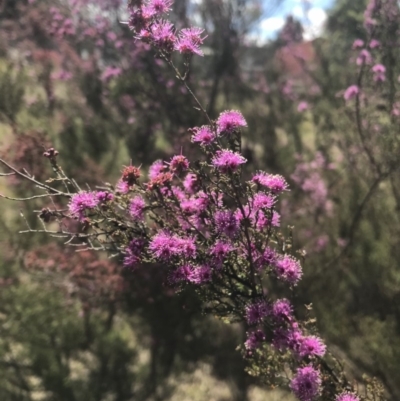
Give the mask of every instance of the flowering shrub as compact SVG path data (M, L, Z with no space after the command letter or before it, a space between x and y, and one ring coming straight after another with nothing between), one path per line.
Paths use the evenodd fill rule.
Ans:
M315 333L315 326L311 320L301 319L289 300L278 294L289 294L302 278L303 252L294 250L290 235L286 237L280 230L279 201L289 187L284 177L263 171L255 172L251 178L245 175L243 168L247 161L241 150L241 129L247 126L245 118L239 111L229 110L220 114L217 119L211 118L193 92L187 81L191 56L203 54L200 47L205 38L201 28L184 28L177 35L171 22L163 19L171 7L171 1L151 0L144 3L138 1L132 2L128 24L136 39L152 46L160 57L168 63L202 112L205 125L191 129L193 142L199 144L203 152L201 160L190 160L182 154L176 155L168 162L156 161L150 168L147 180L140 168L132 165L124 168L117 186L106 185L98 190L82 190L76 182L64 174L57 162L57 153L50 148L43 155L50 160L58 180L66 185L66 191L56 184L44 183L2 161L10 171L46 191L38 197L60 197L69 199L67 211L54 205L46 207L46 212L41 214L44 225L44 232L66 237L70 243L83 248L106 251L118 257L125 267L133 270L146 268L148 264L158 263L168 270L168 284L177 291L186 287L196 292L204 304L204 309L230 322L245 321L248 329L247 338L242 348L244 355L249 362L251 373L266 377L271 381L284 370L288 375L287 384L300 401L310 401L320 396L324 399L357 400L357 396L347 391L354 391L336 360L327 352L325 344ZM325 188L311 180L302 188L325 201ZM385 68L377 64L372 69L376 83L385 81ZM360 66L372 64L370 53L364 50L355 63ZM182 53L185 59L183 73L174 63L174 51ZM65 226L67 220L77 220L81 225L81 229L66 231ZM358 87L345 91L346 100L357 99L360 93ZM68 23L56 28L63 35L73 34Z

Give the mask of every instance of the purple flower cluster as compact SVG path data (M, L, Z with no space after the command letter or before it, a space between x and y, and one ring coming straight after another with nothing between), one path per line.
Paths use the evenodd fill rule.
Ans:
M136 267L139 263L140 261L140 257L145 245L145 242L141 239L133 239L125 250L125 255L123 261L123 265L128 268L132 268Z
M188 264L186 264L177 268L171 272L170 271L169 279L170 283L175 284L182 282L189 281L189 278L192 272L192 266Z
M190 274L188 277L188 281L189 281L194 284L200 285L208 282L211 281L212 277L212 271L209 265L203 265L201 266L197 266L192 269Z
M185 156L181 155L176 155L174 156L173 156L169 164L170 171L175 173L179 173L185 171L189 168L189 162Z
M199 189L199 182L198 178L195 174L191 173L190 173L188 174L187 174L183 182L183 186L188 193L193 194Z
M266 228L272 227L278 227L280 224L280 216L278 212L274 210L271 210L275 203L275 197L269 194L266 194L262 192L258 192L253 197L249 199L249 203L242 208L236 210L235 214L238 220L242 221L245 219L250 219L251 223L256 229L261 231Z
M84 219L84 211L95 208L99 203L100 201L96 192L80 192L73 195L68 205L69 210L71 214L76 217L81 221Z
M217 267L221 267L225 259L227 258L228 254L234 250L233 246L229 243L221 240L217 240L215 244L211 249L211 252L210 252L213 257L213 261L216 266Z
M239 222L236 216L233 212L225 210L216 211L214 217L216 227L218 232L224 234L230 238L234 238L237 234L239 230Z
M166 167L163 162L162 160L157 160L150 166L149 171L149 178L152 180L156 178L158 176L163 173Z
M145 7L149 15L158 15L162 14L167 13L172 9L171 7L173 3L173 0L151 0L149 1L148 1Z
M277 259L277 254L275 250L267 246L263 253L262 258L262 264L265 265L273 265Z
M130 185L125 181L121 180L119 180L116 186L117 193L118 192L122 194L126 194L128 193L130 189Z
M299 398L300 401L311 401L315 399L320 393L322 380L321 379L320 372L310 365L297 370L296 374L292 380L290 386L295 395Z
M144 210L146 206L145 200L139 195L131 199L129 206L129 212L133 219L139 221L143 220L144 214Z
M205 146L209 145L214 142L215 139L215 135L209 126L205 125L201 127L197 127L192 129L193 133L192 138L191 137L193 143L198 143L201 145Z
M273 206L275 202L275 198L273 196L266 194L262 192L259 192L254 195L253 202L253 208L257 210L262 209L271 209Z
M211 281L213 272L210 266L206 265L194 266L190 264L185 264L172 271L169 277L170 283L177 284L181 282L187 282L192 283L197 285L201 285L207 283Z
M377 64L372 67L372 71L374 75L373 79L374 79L375 82L384 82L386 79L385 72L386 74L386 68L384 65L380 64Z
M260 347L265 340L266 339L265 334L262 330L256 330L249 333L247 333L247 340L245 341L245 345L246 349L251 350L253 350L259 347Z
M155 258L159 260L168 261L175 256L180 256L186 258L194 258L196 254L197 249L194 238L182 238L172 234L166 231L160 231L153 237L149 245L149 249Z
M300 280L302 276L302 269L300 263L296 259L289 255L285 255L280 257L275 261L274 265L274 269L277 276L280 279L287 282L292 285L296 285Z
M148 31L144 30L142 38L145 39L151 39L157 48L164 51L169 52L173 50L176 37L174 33L174 28L173 24L168 21L164 20L156 21L150 26Z
M352 48L355 49L359 49L364 47L364 41L360 39L356 39L353 43Z
M323 357L326 351L326 346L318 336L304 336L296 322L293 322L288 325L279 327L274 330L273 344L277 349L282 350L290 349L298 358L315 357ZM287 311L283 310L281 315L276 319L274 308L273 309L272 314L276 321L283 318L292 320L291 311ZM283 314L287 312L288 318Z
M212 161L213 166L220 171L225 174L233 172L237 170L241 164L248 162L242 155L236 152L229 150L222 150L218 151Z
M289 349L297 355L303 336L301 331L299 328L297 323L293 323L289 326L285 327L279 327L274 330L273 344L274 347L280 350L284 350Z
M369 51L365 49L363 49L359 54L356 60L356 63L357 65L370 64L372 63L372 57Z
M195 54L200 55L198 56L203 56L204 54L200 48L203 42L206 37L201 37L204 31L202 28L192 27L188 28L182 29L177 40L175 44L175 50L177 50L181 53L190 55Z
M360 91L359 87L356 85L352 85L345 90L344 95L344 99L347 101L352 99L359 95Z
M195 285L200 294L204 289L200 286L205 285L211 302L220 300L221 293L231 297L237 284L242 307L237 311L235 316L244 318L251 329L244 344L250 358L254 351L266 344L267 336L263 329L268 327L269 343L300 367L291 381L291 388L300 401L312 401L321 393L321 373L311 365L304 367L304 363L315 363L325 355L326 346L319 337L307 333L296 319L292 304L285 298L275 300L267 299L265 288L253 287L254 278L261 283L264 275L271 275L291 286L297 285L303 274L300 262L289 254L282 254L279 246L274 244L276 231L272 228L280 225L280 215L275 209L280 194L288 190L288 184L282 176L261 171L254 175L251 182L242 183L240 167L247 161L240 152L222 148L223 141L233 145L232 137L248 124L239 111L231 110L222 113L214 123L191 129L192 142L202 146L208 161L190 164L188 159L182 154L173 156L169 162L157 161L151 165L148 173L149 179L143 186L139 181L140 170L132 166L125 168L120 183L127 185L119 192L136 194L129 200L128 214L136 221L144 221L146 206L150 210L149 217L154 217L152 224L132 227L136 229L146 229L146 244L136 239L131 241L124 251L123 265L132 269L143 260L152 260L168 267L168 281L176 288L185 285ZM158 19L153 19L150 25L145 22L138 36L148 36L148 40L162 50L170 52L172 47L186 54L201 54L199 47L203 30L194 28L183 30L177 40L171 23ZM141 8L142 15L163 14L169 10L171 3L160 0L146 3L146 8ZM384 73L381 67L374 67L373 73ZM310 183L306 188L311 192L317 192ZM102 201L110 200L107 194L101 194ZM212 292L220 286L225 292ZM91 207L83 202L81 209ZM160 209L159 219L153 216ZM96 201L101 202L98 194ZM121 199L126 202L126 195Z
M288 190L288 185L286 181L282 176L278 175L268 174L264 172L259 172L253 176L252 181L262 186L267 188L274 194L278 194L284 191Z
M130 9L130 17L128 23L129 28L135 33L136 38L151 44L159 50L168 54L175 50L186 55L191 55L196 54L203 57L203 53L200 47L207 36L203 36L204 29L196 27L184 28L176 35L175 29L172 23L161 18L171 10L173 1L171 0L149 0L144 4L140 4L136 7L132 6Z
M246 319L249 324L256 324L262 322L262 321L270 312L270 308L268 304L263 300L261 300L247 306L246 309Z
M243 116L239 111L232 110L230 111L226 111L222 112L216 122L217 126L217 130L220 135L223 134L230 135L238 129L238 128L247 126L247 123Z
M326 348L321 339L315 336L306 336L301 339L298 353L300 357L315 356L321 357L325 354Z
M273 303L272 308L271 314L274 320L279 323L290 322L293 318L293 314L292 316L293 310L292 306L290 303L287 299L279 299Z

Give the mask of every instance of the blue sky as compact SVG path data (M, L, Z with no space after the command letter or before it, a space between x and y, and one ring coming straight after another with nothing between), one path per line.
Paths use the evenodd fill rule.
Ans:
M335 0L284 0L284 2L276 11L273 15L269 15L262 19L256 32L252 35L255 40L259 42L264 42L275 37L277 33L283 25L286 16L292 14L302 22L305 28L305 37L309 39L319 35L326 19L326 11L333 6ZM263 0L267 6L269 0Z

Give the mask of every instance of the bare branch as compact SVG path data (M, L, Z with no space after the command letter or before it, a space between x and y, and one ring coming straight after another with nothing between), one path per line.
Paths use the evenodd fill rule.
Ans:
M70 197L71 195L65 193L55 189L51 187L36 180L28 175L23 173L19 171L15 168L7 163L7 162L0 158L0 163L7 167L8 169L12 170L15 174L20 176L26 180L27 180L33 183L42 188L60 195L63 195L67 197Z
M57 193L55 194L50 194L34 195L30 197L24 198L16 198L5 196L7 195L0 194L0 197L10 200L15 201L26 201L39 198L43 198L55 196L64 196L64 194L62 193Z

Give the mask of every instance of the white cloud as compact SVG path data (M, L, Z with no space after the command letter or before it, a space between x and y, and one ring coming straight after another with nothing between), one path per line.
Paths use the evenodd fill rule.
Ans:
M260 27L263 32L267 33L274 32L279 30L284 26L285 22L285 18L281 17L269 17L271 18L263 19L260 23Z
M315 8L312 8L308 11L307 16L310 21L313 25L322 24L324 23L327 17L327 15L325 11L321 8L313 7Z
M304 31L304 39L309 40L313 39L321 35L327 18L327 13L323 10L328 8L332 4L333 0L289 0L286 4L285 8L281 9L279 14L262 20L258 23L258 28L247 35L247 39L251 42L261 44L265 43L269 40L276 38L277 33L283 28L287 15L292 15L303 23ZM194 1L201 1L199 0L191 0Z
M294 7L293 8L291 14L295 17L300 19L304 18L304 10L302 6L298 5Z
M322 8L316 7L312 7L307 13L307 18L309 22L304 28L304 38L308 40L312 39L318 36L322 33L323 28L327 18L326 12Z

